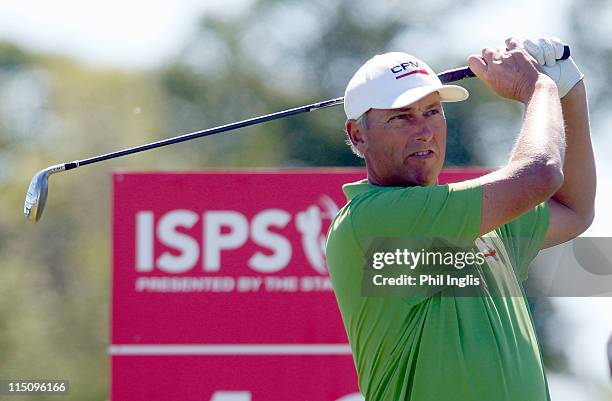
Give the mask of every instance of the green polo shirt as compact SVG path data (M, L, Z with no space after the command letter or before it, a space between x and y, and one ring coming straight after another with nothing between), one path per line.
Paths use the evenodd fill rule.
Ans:
M515 220L479 238L482 192L477 182L425 187L382 187L370 185L365 180L343 186L348 201L331 224L326 245L327 262L331 279L351 347L358 375L360 388L367 401L542 401L550 399L542 360L533 324L521 282L526 279L529 265L540 249L548 226L548 206L543 203ZM367 266L366 247L370 238L431 237L437 236L480 243L475 249L491 250L480 272L483 282L508 296L450 296L441 291L419 299L399 296L365 296L363 290L364 266Z

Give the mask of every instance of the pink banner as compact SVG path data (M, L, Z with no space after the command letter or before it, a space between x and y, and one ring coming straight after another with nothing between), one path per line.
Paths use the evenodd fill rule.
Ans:
M325 234L335 214L345 203L342 184L364 178L364 171L328 169L269 172L119 173L114 174L112 314L112 400L151 400L272 401L276 400L351 401L359 399L355 373L345 333L328 277L323 250ZM443 182L464 180L482 174L482 170L446 171L441 178Z
M132 400L165 401L171 400L190 401L312 401L320 400L331 401L363 401L357 390L355 370L350 355L337 356L186 356L162 357L113 356L113 400Z

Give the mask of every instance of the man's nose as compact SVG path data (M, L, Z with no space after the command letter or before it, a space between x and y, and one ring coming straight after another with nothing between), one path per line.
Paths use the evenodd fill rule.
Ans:
M426 122L422 122L419 127L419 129L417 132L416 140L419 141L423 142L427 142L431 141L434 135L434 131L431 128Z

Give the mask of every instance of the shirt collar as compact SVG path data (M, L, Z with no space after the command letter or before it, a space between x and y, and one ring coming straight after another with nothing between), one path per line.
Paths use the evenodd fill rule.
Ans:
M356 196L360 194L374 189L381 188L381 187L374 185L370 184L367 179L364 179L359 181L350 183L344 184L342 188L344 193L348 200L352 199Z

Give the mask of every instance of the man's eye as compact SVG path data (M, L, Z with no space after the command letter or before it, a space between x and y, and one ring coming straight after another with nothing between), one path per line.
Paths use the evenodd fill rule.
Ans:
M441 112L437 109L432 109L428 111L427 111L426 115L429 116L431 116L439 114Z
M407 114L401 114L394 116L389 119L389 121L396 120L394 119L404 120L409 118L409 115Z

